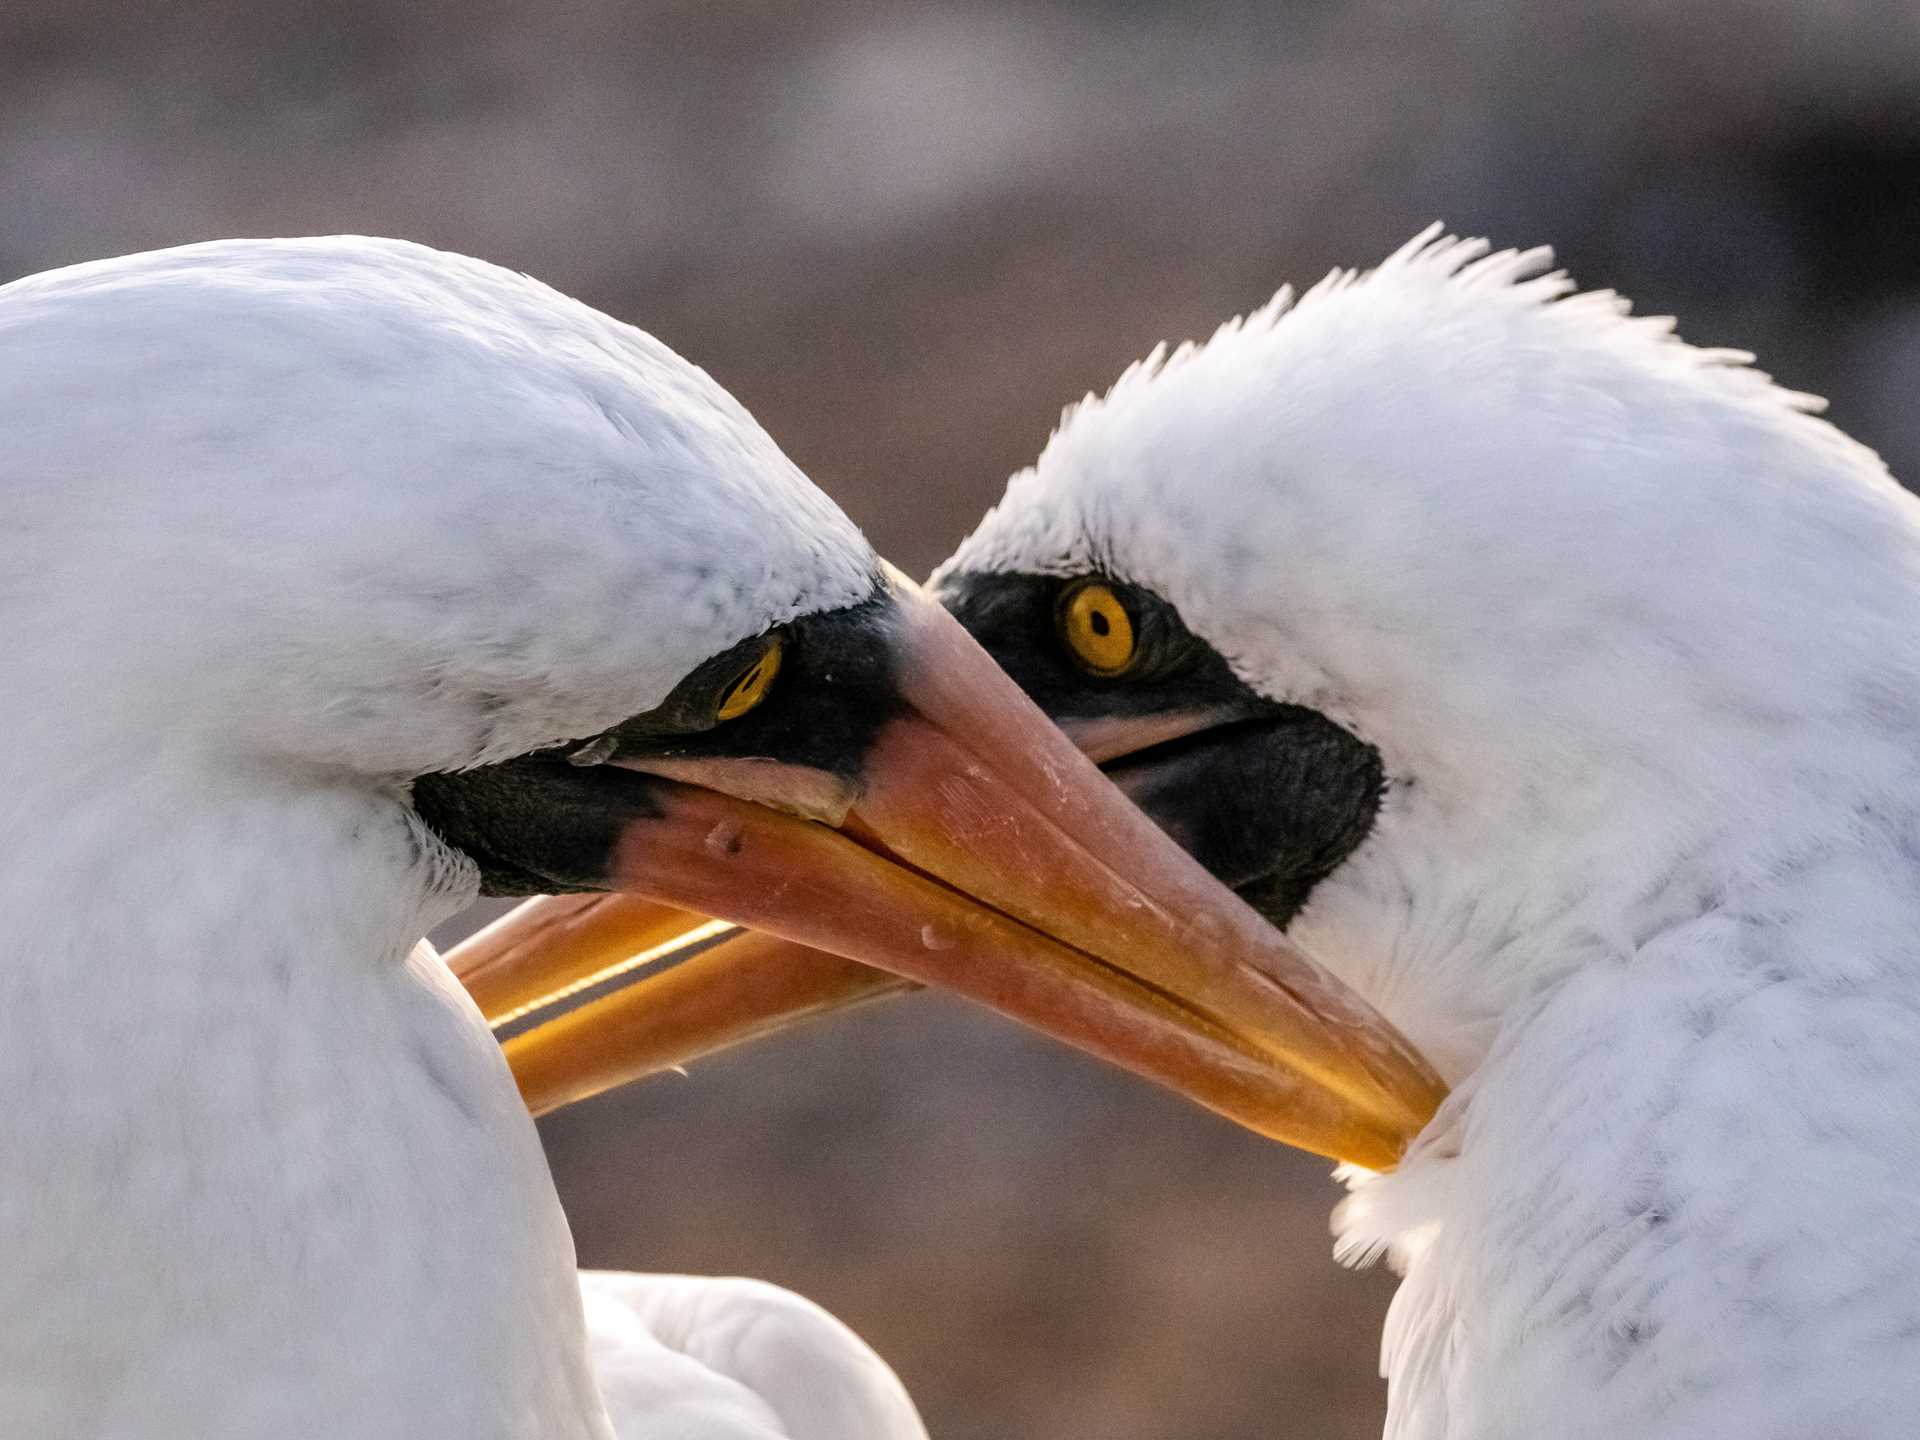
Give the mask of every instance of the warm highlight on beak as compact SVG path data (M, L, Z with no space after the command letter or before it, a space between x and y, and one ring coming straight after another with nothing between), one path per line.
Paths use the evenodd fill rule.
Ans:
M529 900L456 946L443 958L497 1031L534 1018L537 1024L502 1041L521 1093L536 1116L624 1084L864 1003L920 988L916 982L861 962L623 893L553 895ZM608 991L568 1008L573 998L603 987Z
M616 900L537 900L448 956L494 1020L584 983L633 954L664 957L700 915L718 915L760 930L511 1038L508 1052L531 1104L543 1110L645 1072L900 986L850 961L953 990L1167 1086L1270 1137L1375 1169L1390 1167L1437 1107L1445 1087L1398 1033L1204 870L1123 796L990 661L955 620L903 579L896 645L901 708L873 736L839 830L742 797L738 762L706 787L697 762L675 762L676 783L660 782L655 814L631 822L615 854ZM778 939L828 952L806 956Z
M543 1008L556 1009L555 1017L502 1043L529 1109L537 1116L636 1079L861 1003L918 988L899 975L722 921L705 920L622 893L549 897L530 902L464 943L446 957L480 1000L491 968L532 974L542 953L558 960L555 976L577 971L577 978L555 990L545 1006L499 1008L480 1001L491 1023L501 1029ZM640 969L655 972L560 1014L557 1008L574 995ZM661 938L629 957L627 935Z

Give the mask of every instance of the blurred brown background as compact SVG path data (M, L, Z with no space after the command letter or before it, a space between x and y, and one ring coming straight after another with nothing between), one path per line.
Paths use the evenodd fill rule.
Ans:
M1790 385L1831 395L1835 419L1920 476L1920 8L1911 0L1366 3L881 4L450 0L118 4L100 0L10 0L0 11L0 279L94 256L222 235L362 231L406 236L517 266L658 333L730 386L899 564L924 573L1043 441L1059 409L1165 337L1190 337L1333 265L1372 263L1433 217L1508 245L1552 241L1583 285L1618 287L1701 343L1747 346ZM911 1386L939 1440L1377 1436L1384 1397L1373 1368L1389 1278L1341 1273L1328 1258L1326 1169L950 1003L921 998L605 1098L550 1121L545 1135L586 1264L760 1274L815 1295L874 1341Z

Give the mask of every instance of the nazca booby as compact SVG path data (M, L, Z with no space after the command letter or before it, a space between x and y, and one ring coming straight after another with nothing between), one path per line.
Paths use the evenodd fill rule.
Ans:
M395 241L227 241L77 266L0 287L7 683L0 705L7 964L0 968L0 1250L0 1414L9 1433L64 1436L600 1436L612 1433L591 1365L570 1241L531 1124L478 1012L418 937L484 889L629 887L949 983L1218 1101L1261 1113L1291 1107L1362 1152L1393 1150L1421 1123L1438 1087L1398 1040L1131 808L933 603L886 567L728 395L653 339L509 271ZM731 1417L668 1414L644 1346L701 1329L703 1309L760 1316L733 1376L781 1354L848 1366L805 1390L850 1386L872 1436L921 1434L898 1383L856 1341L795 1301L686 1282L590 1279L596 1359L622 1435L849 1434L817 1403L812 1422L725 1387Z
M1920 508L1877 460L1735 352L1692 348L1609 292L1576 295L1545 249L1497 253L1432 229L1365 276L1342 272L1169 354L1163 349L1078 406L931 584L994 656L1169 831L1403 1029L1455 1089L1394 1174L1346 1173L1354 1191L1335 1215L1339 1254L1356 1263L1386 1254L1403 1275L1382 1343L1392 1440L1499 1440L1503 1437L1897 1437L1920 1425L1920 611Z

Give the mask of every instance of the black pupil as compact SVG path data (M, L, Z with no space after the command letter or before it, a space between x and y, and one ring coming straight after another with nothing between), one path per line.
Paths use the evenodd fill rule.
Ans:
M1108 618L1104 612L1096 610L1091 613L1089 623L1091 628L1096 635L1103 637L1107 636L1110 632L1111 627Z

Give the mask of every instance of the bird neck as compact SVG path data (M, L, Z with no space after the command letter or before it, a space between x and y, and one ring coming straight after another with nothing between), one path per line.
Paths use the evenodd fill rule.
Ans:
M1700 723L1701 738L1648 749L1635 763L1598 767L1591 780L1557 773L1550 782L1511 792L1411 781L1390 791L1366 844L1315 892L1289 932L1398 1025L1454 1085L1470 1076L1505 1034L1575 976L1628 966L1660 935L1712 913L1757 912L1773 903L1778 886L1807 884L1825 867L1873 869L1895 893L1914 885L1920 767L1909 738L1920 725L1920 701L1889 700L1872 710L1848 702L1783 720L1772 712ZM1837 679L1813 693L1853 697L1864 685ZM1900 669L1920 684L1920 645Z
M71 784L72 770L14 763L0 897L0 1131L10 1177L0 1199L0 1408L23 1434L232 1436L306 1432L323 1415L330 1434L604 1435L585 1355L571 1245L533 1129L482 1019L418 936L461 898L437 849L397 797L352 784L281 783L156 763L115 784Z
M1920 1110L1920 863L1920 828L1910 806L1850 811L1855 822L1786 850L1772 845L1722 876L1723 889L1637 935L1629 949L1572 973L1505 1017L1485 1055L1396 1174L1362 1181L1335 1223L1348 1259L1389 1251L1406 1278L1394 1302L1384 1352L1396 1419L1389 1434L1737 1436L1758 1433L1791 1415L1796 1433L1894 1435L1920 1405L1920 1302L1914 1301L1915 1256L1920 1254L1920 1176L1913 1164L1912 1116ZM1566 1396L1582 1396L1582 1414L1569 1416Z

